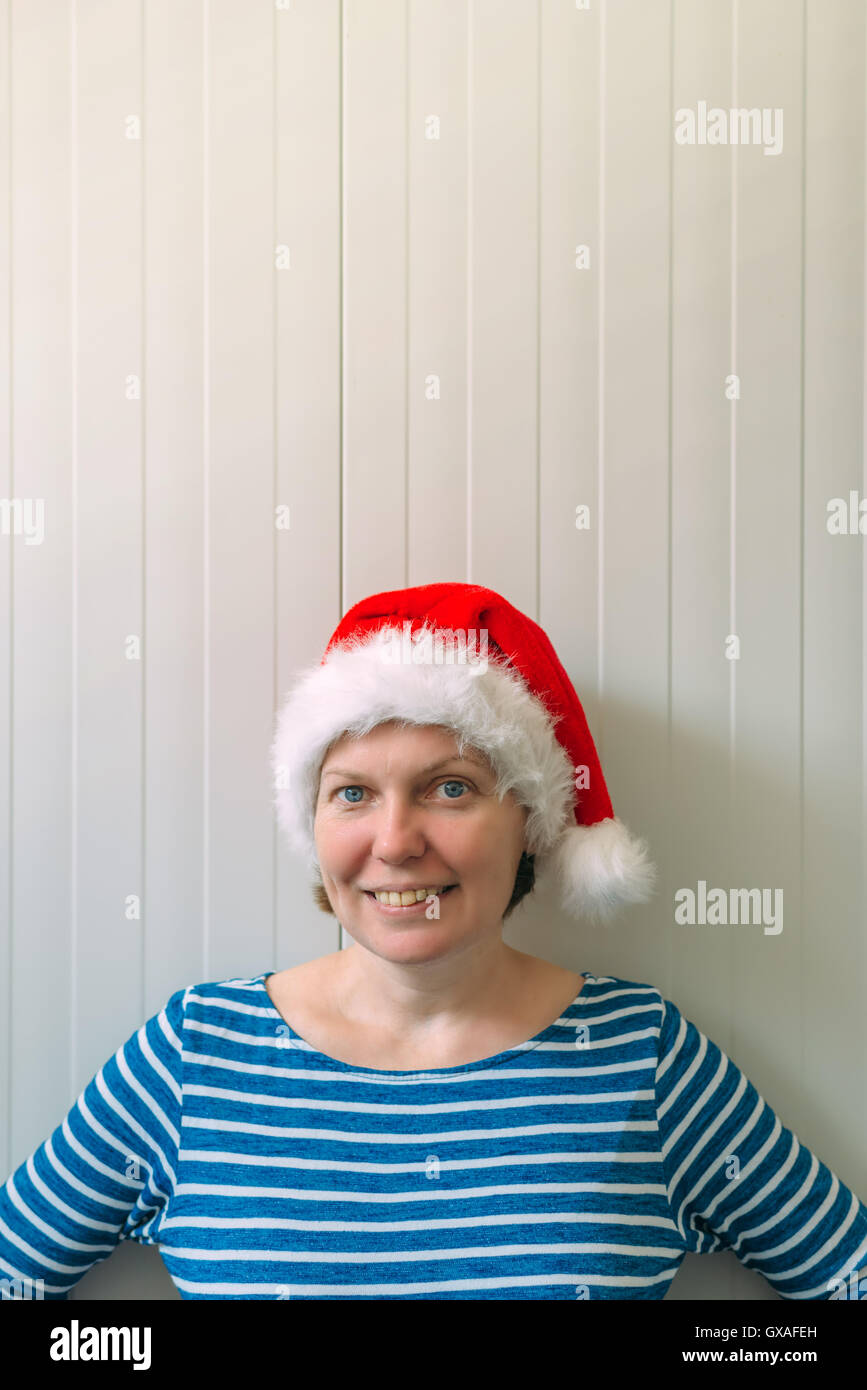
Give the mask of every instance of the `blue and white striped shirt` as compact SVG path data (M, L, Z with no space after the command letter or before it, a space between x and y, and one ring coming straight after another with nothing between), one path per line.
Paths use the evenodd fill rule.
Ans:
M867 1266L867 1207L784 1125L737 1066L651 985L588 973L582 992L558 1020L531 1040L481 1061L427 1071L383 1071L348 1064L313 1049L282 1018L265 989L266 974L179 989L102 1067L53 1133L0 1187L0 1276L43 1281L45 1299L60 1299L124 1238L157 1247L183 1299L663 1299L685 1254L730 1249L786 1299L829 1299L852 1272Z

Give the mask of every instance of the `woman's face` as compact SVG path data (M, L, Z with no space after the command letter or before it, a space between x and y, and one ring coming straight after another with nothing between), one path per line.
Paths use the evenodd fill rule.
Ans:
M419 962L444 957L494 933L499 938L524 845L526 811L509 792L500 803L495 793L496 775L483 755L470 748L458 759L456 735L440 726L401 727L391 722L379 726L361 739L345 736L332 746L323 762L314 823L314 835L323 882L337 919L356 942L387 960ZM457 885L431 903L423 900L412 911L382 911L369 890L418 888L437 892L448 885Z

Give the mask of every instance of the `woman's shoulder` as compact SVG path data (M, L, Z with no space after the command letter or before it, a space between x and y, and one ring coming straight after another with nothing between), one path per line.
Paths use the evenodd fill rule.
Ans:
M275 1014L309 1017L314 1014L327 994L331 957L324 956L278 971L264 970L254 974L199 982L178 993L185 995L185 1012L187 1019L191 1016L213 1020L219 1016L244 1015L251 1021L259 1017L269 1025Z
M198 981L177 988L156 1015L157 1020L164 1015L169 1024L175 1027L183 1027L192 1021L215 1018L219 1015L223 1016L247 1014L252 1018L259 1014L273 1012L265 982L274 977L272 972L263 971L256 974Z
M582 994L599 1001L608 1001L623 1008L628 1008L633 1004L637 1007L658 1005L666 1002L659 988L651 982L608 974L600 974L586 969L583 973L585 980L585 986Z

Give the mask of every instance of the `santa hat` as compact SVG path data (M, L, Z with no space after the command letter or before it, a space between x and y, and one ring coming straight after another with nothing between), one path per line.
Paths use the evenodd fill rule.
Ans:
M578 696L545 631L496 592L479 585L443 582L373 595L352 606L333 633L321 662L299 674L279 713L271 753L277 816L291 846L303 856L321 884L313 831L321 765L330 746L344 734L362 736L385 721L444 726L486 755L498 776L497 793L501 799L510 789L528 812L525 829L526 853L535 857L537 870L555 872L564 908L572 914L606 918L623 905L649 899L657 876L645 847L614 814L594 744Z

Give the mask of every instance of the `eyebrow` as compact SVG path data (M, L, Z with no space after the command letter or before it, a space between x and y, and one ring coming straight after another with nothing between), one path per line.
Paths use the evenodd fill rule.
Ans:
M417 771L419 777L435 771L444 766L464 761L472 763L484 771L488 771L487 764L478 757L469 752L462 756L454 755L449 756L427 765ZM322 774L323 778L331 776L337 776L362 780L367 774L360 773L350 770L332 768Z

